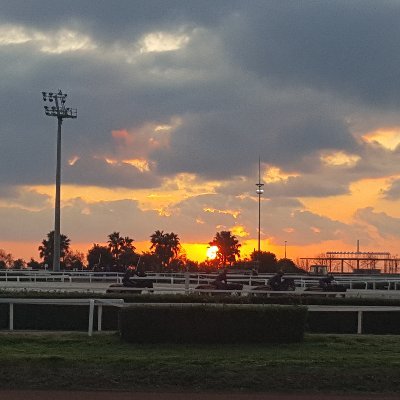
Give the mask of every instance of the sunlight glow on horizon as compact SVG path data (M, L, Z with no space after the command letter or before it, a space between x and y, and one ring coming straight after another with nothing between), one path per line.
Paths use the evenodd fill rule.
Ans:
M302 257L316 257L328 251L356 251L356 241L353 245L345 244L337 240L323 241L317 245L287 246L287 258L292 259L295 263ZM31 257L40 262L38 247L41 243L41 240L36 242L10 242L0 241L0 248L11 254L14 259L21 258L28 262ZM198 262L205 262L207 259L207 251L210 246L206 243L181 243L183 251L190 260ZM388 251L393 255L399 254L397 240L386 240L384 248L380 245L366 247L361 243L362 251ZM284 244L268 244L262 241L261 251L271 252L275 254L277 259L284 258ZM242 242L241 253L241 259L249 258L257 245L257 240ZM75 242L71 240L71 250L81 252L86 256L88 250L93 246L93 242ZM150 241L135 242L136 252L140 254L142 252L149 251L150 247ZM101 245L106 245L106 242L95 242Z

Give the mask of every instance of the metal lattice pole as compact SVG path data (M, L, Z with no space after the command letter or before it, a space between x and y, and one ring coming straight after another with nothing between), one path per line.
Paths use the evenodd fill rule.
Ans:
M258 243L257 264L257 269L259 266L260 257L261 245L261 195L262 195L264 191L262 187L265 185L261 182L261 168L260 157L259 159L259 179L257 184L256 182L257 190L256 188L256 192L258 195Z

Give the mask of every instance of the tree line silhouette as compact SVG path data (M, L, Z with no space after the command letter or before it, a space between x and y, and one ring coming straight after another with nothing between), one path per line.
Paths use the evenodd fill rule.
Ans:
M214 270L227 267L246 270L255 269L259 272L275 272L282 269L288 272L296 272L300 270L291 259L278 259L274 253L263 251L253 251L248 259L240 259L240 242L230 231L218 231L209 245L218 247L215 259L207 259L199 263L187 258L182 248L179 237L176 233L157 230L150 236L150 244L149 251L138 253L134 244L134 240L128 236L123 237L120 233L115 231L108 235L106 245L95 243L85 254L71 249L71 241L66 235L60 234L60 266L62 270L81 270L86 269L96 271L123 272L130 266L140 266L146 270L158 272L165 271L191 271ZM34 269L47 269L52 270L53 266L54 242L54 231L50 231L38 247L40 262L32 258L27 263L22 259L13 260L12 256L0 248L0 269L10 268L17 269L27 268Z

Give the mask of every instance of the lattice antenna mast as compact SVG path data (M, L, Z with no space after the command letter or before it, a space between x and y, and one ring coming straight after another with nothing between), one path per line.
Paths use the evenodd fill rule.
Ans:
M260 239L261 231L261 196L264 192L263 186L265 184L261 183L261 165L260 156L259 158L259 169L258 167L259 176L258 183L256 183L257 188L256 192L258 196L258 247L257 262L259 262L260 253L261 249Z

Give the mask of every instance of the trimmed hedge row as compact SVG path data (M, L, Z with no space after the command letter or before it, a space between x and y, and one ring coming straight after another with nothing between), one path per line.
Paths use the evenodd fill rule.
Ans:
M377 306L400 306L400 299L370 298L360 298L356 297L344 298L313 296L308 296L288 295L277 293L269 297L258 294L255 296L233 296L229 294L225 295L211 296L203 294L126 294L122 293L108 294L100 294L73 292L46 292L27 291L13 292L0 290L0 298L7 298L95 298L99 298L124 299L126 303L176 303L239 304L270 304L293 305L307 305L311 304L320 305L354 305Z
M262 308L217 307L200 305L192 306L149 306L135 306L121 309L119 315L119 328L122 339L129 342L142 343L158 343L162 342L177 343L227 343L300 342L303 338L307 311L306 307L290 306L274 306Z
M49 330L84 331L88 330L88 306L36 305L15 304L14 309L14 329L27 330ZM261 313L264 309L253 309L246 307L238 311L238 307L228 307L233 312L243 314L233 321L228 318L222 320L218 318L216 322L207 319L199 320L199 315L193 316L189 315L198 308L217 309L217 307L207 306L186 306L182 303L182 307L176 307L177 311L184 308L190 312L184 311L188 314L184 317L181 310L181 319L187 317L188 324L194 324L190 318L194 318L196 325L203 321L213 325L212 330L234 330L246 328L247 335L257 337L257 332L261 332L274 330L284 338L286 333L292 329L291 322L282 327L283 333L278 333L278 325L274 319L276 315L265 316L266 320L260 318L256 325L249 325L247 319L253 318L254 313ZM312 333L357 333L357 312L309 312L307 316L305 331ZM363 312L362 332L368 334L400 334L400 312ZM114 307L103 306L102 330L118 330L118 309ZM130 330L137 331L140 327L140 321L147 321L149 317L147 310L151 309L150 313L157 308L149 306L144 306L140 314L140 320L135 317L134 321L127 322ZM0 330L7 330L9 326L9 308L7 304L0 304ZM155 325L150 321L148 326L149 330L155 330L162 331L172 323L175 329L175 317L169 315L165 326ZM94 317L94 329L97 330L97 306ZM243 319L247 325L240 327L239 318ZM165 313L170 312L171 307L161 307ZM281 309L285 307L271 306L265 309ZM127 308L126 312L130 312L139 307ZM269 336L259 337L260 342ZM142 341L139 337L136 341ZM224 311L229 309L225 306ZM132 323L136 325L131 328Z
M334 305L395 306L400 306L400 300L392 299L352 298L334 298L287 296L260 297L208 296L194 294L188 296L180 294L176 295L167 294L163 295L111 295L96 295L97 298L119 298L124 297L126 302L131 303L184 303L266 304L305 305L309 304ZM14 309L14 329L49 330L86 331L88 327L88 306L36 305L15 304ZM357 312L310 312L307 317L306 331L312 333L355 333L357 329ZM363 312L363 333L378 334L400 334L400 312ZM14 293L0 291L0 297L37 298L93 298L93 293L47 293L26 291ZM102 330L118 330L118 309L114 307L103 306L103 315ZM8 329L9 319L9 305L0 303L0 329L4 330ZM95 307L94 329L97 330L97 307ZM250 308L246 307L243 313L248 313Z

